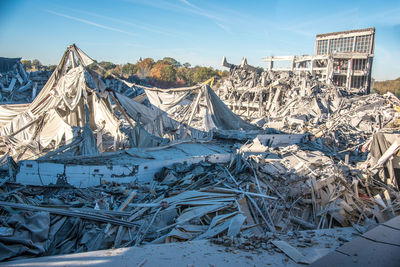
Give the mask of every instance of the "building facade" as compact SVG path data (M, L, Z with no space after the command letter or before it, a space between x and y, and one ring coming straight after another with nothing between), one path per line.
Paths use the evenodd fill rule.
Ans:
M374 52L375 28L362 29L322 34L316 35L314 56L267 57L263 60L269 63L270 70L289 70L297 72L301 72L306 71L310 72L315 76L329 84L332 84L351 93L369 93L371 84L371 74ZM280 61L285 61L289 62L289 67L282 68L276 67L276 63Z

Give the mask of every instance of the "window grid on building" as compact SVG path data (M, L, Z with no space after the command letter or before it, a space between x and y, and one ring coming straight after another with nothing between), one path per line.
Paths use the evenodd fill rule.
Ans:
M333 83L337 85L336 86L340 87L344 87L346 86L347 78L346 76L340 75L335 75L333 78Z
M317 43L317 55L322 55L327 54L328 44L328 40L319 40Z
M353 62L353 70L360 70L364 71L366 68L367 60L365 59L354 59Z
M369 52L370 48L370 44L371 36L369 35L366 35L362 36L357 36L356 39L355 48L355 52L360 52L365 53Z
M351 88L362 88L364 86L366 79L366 77L364 76L352 76L351 83Z
M346 37L342 38L339 38L331 39L329 49L329 53L344 52L351 52L353 51L353 47L354 37Z

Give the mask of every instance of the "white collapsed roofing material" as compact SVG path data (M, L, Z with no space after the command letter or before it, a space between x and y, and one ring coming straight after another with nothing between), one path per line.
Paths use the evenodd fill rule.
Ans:
M105 88L98 76L88 72L85 67L91 62L77 46L71 45L64 54L61 61L40 93L30 105L18 107L12 106L11 107L3 106L1 111L6 111L7 117L2 116L0 122L2 126L0 130L1 142L1 153L8 154L18 160L38 157L44 149L53 149L63 144L67 144L72 141L74 127L83 127L89 123L93 131L100 129L118 140L120 138L119 123L117 119L106 106L105 101L100 95ZM91 82L92 88L88 87Z
M186 122L186 124L200 130L208 131L215 130L259 130L258 127L247 122L242 119L234 113L225 105L208 85L204 85L200 88L193 89L192 92L188 91L183 91L179 92L173 91L168 91L162 92L150 89L146 89L145 91L151 104L166 112L171 116ZM198 116L198 124L191 124L194 120L194 116ZM189 97L193 98L191 101Z
M113 146L114 150L125 137L120 130L120 122L128 122L131 129L127 130L131 146L147 147L165 143L162 138L173 140L185 138L209 138L208 131L215 129L231 130L240 129L257 129L257 127L245 122L229 110L218 98L209 87L197 88L198 96L206 105L208 114L203 122L204 126L197 130L182 122L169 117L163 110L166 106L173 107L185 100L192 107L187 110L193 114L200 101L191 101L186 98L192 91L188 90L180 92L183 96L177 99L166 90L163 94L158 88L145 90L155 105L149 108L133 100L106 87L100 76L86 67L94 62L75 45L71 45L64 54L59 64L38 96L28 105L10 105L0 106L1 115L0 120L0 157L11 156L16 160L29 159L34 159L61 146L68 145L73 139L82 134L84 126L89 127L94 134L99 135L97 145L101 148L103 136L113 139ZM110 104L111 100L117 105L115 111ZM91 136L90 131L86 131L86 137ZM114 111L121 113L118 117ZM158 101L154 102L157 96Z

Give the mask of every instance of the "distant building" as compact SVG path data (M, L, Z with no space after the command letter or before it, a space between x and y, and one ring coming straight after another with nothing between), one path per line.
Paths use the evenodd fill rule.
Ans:
M362 29L322 34L316 35L314 56L292 56L270 57L264 58L264 61L269 62L269 68L272 70L290 70L296 72L310 71L313 75L326 82L346 90L350 93L370 93L371 75L374 51L375 28ZM288 61L290 67L280 68L275 65L279 61Z

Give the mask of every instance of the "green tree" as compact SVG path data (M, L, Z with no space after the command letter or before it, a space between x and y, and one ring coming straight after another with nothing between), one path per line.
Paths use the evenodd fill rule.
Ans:
M123 76L128 77L135 75L138 70L138 67L134 64L128 63L124 65L123 64L122 71Z
M188 75L190 70L188 68L184 67L181 67L177 69L176 73L177 79L183 80L186 84L189 84L189 75Z
M109 70L114 69L117 65L113 63L109 62L101 61L103 62L98 63L101 67L108 71Z
M211 78L211 77L218 76L218 71L215 71L213 68L209 67L196 67L193 73L192 79L193 83L200 83L205 81Z
M21 60L22 65L24 66L25 70L31 70L32 68L32 64L31 60Z
M176 68L180 67L181 65L182 64L173 58L171 57L164 57L163 60L164 61L168 62L173 66Z
M41 66L42 66L41 62L37 59L33 59L35 60L32 60L32 66L36 68L40 67Z
M191 66L191 64L187 62L182 65L186 68L190 68Z

